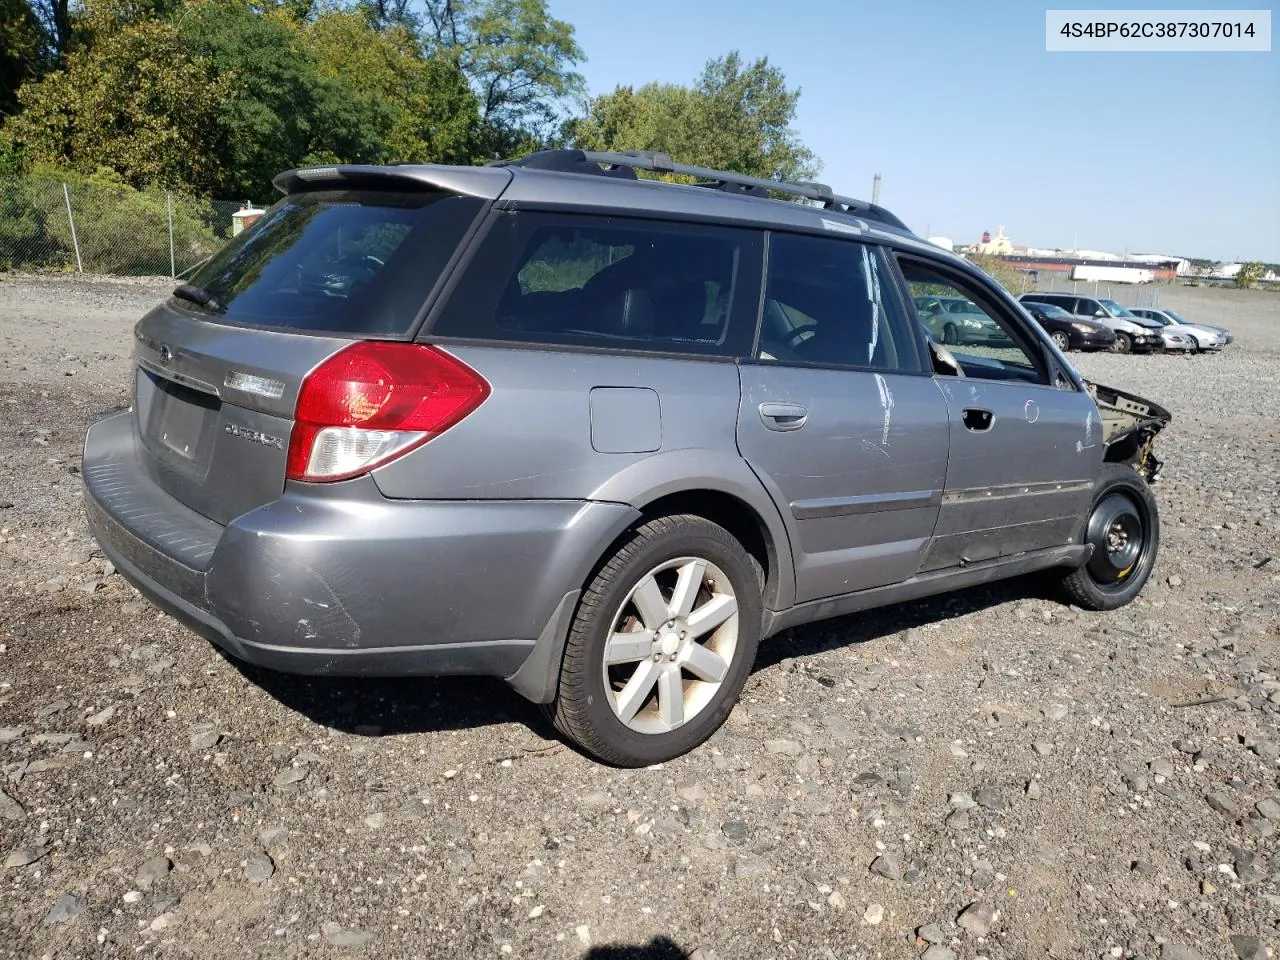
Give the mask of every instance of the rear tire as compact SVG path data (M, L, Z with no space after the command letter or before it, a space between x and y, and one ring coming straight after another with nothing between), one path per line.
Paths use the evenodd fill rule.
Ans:
M762 626L762 573L756 560L723 528L697 515L658 517L644 524L603 563L584 591L568 635L556 700L547 710L555 726L565 736L604 762L623 767L644 766L673 759L701 745L722 725L738 699L754 661Z
M1132 351L1132 341L1130 336L1125 333L1117 332L1115 341L1110 348L1110 351L1116 353L1127 354Z
M1157 503L1148 483L1128 465L1106 463L1095 486L1090 512L1081 530L1081 542L1094 545L1093 555L1086 564L1062 578L1062 587L1077 606L1090 611L1112 610L1126 605L1139 595L1149 578L1158 555L1160 528Z

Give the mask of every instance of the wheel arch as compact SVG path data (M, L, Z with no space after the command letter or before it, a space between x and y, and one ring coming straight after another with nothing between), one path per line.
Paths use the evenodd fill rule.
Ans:
M740 457L703 450L684 450L648 457L615 475L592 494L591 499L625 503L639 511L640 516L598 552L592 570L616 549L617 541L656 516L685 513L701 516L727 529L761 565L765 574L764 605L767 610L779 610L793 605L795 596L795 575L789 535L777 507L750 467Z

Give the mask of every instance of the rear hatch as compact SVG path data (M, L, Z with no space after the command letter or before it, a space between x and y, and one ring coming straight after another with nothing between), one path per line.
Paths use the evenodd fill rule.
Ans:
M222 524L281 496L295 408L302 380L325 359L357 340L411 340L429 298L442 282L486 206L505 186L510 174L495 170L492 177L453 176L470 188L466 194L439 184L450 179L450 168L393 168L386 174L362 168L326 168L318 186L305 181L306 170L281 177L288 194L200 268L171 297L140 320L135 329L135 412L140 457L148 473L165 491L200 514Z

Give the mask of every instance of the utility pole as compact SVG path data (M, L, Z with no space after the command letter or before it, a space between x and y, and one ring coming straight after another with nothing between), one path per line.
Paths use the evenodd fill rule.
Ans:
M881 177L881 173L875 173L873 179L872 195L871 202L874 204L878 204L880 191Z

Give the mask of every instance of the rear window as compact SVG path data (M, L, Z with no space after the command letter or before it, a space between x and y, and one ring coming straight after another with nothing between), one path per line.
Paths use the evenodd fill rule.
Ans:
M317 333L344 333L359 336L402 336L408 334L422 305L485 203L481 199L437 192L388 192L362 190L306 192L284 198L194 273L188 281L207 302L200 306L184 298L175 301L181 306L231 323Z
M745 356L753 337L763 239L758 231L624 218L525 212L503 214L497 219L430 332L448 337L723 356Z

